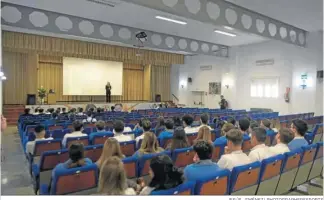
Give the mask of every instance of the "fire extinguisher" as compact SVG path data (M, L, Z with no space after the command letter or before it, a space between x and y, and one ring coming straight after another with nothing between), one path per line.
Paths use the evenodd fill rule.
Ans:
M285 102L289 103L290 99L290 87L286 87L286 91L284 95Z

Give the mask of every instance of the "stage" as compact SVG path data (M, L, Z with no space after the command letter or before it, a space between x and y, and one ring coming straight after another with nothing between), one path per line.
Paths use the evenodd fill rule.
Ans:
M46 111L49 108L54 108L54 109L58 108L62 108L64 107L68 109L66 110L70 110L72 108L76 108L76 109L81 107L82 108L85 110L85 109L88 104L92 104L96 106L98 108L103 108L107 110L110 110L111 106L115 106L117 104L122 104L123 106L123 111L127 111L129 112L132 110L151 109L153 109L154 104L158 105L162 103L160 102L138 102L118 103L107 103L101 102L103 103L93 102L90 102L86 103L70 103L64 104L46 105L48 104L40 105L26 105L25 108L27 108L31 109L31 113L33 113L36 107L37 108L42 108Z

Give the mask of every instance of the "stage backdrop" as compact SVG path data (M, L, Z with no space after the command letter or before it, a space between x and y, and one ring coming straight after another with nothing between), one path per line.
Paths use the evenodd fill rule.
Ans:
M109 80L112 87L111 95L122 95L123 63L121 62L106 61L100 60L83 59L79 58L63 57L63 95L88 95L93 96L106 94L105 86Z

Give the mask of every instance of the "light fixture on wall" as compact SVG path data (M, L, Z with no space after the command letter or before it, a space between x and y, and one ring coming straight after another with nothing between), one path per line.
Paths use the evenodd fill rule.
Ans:
M0 76L1 80L6 80L7 79L3 72L1 70L0 72Z
M181 80L180 83L181 88L183 88L187 86L187 81L185 80Z
M228 89L229 89L229 85L227 84L224 86Z

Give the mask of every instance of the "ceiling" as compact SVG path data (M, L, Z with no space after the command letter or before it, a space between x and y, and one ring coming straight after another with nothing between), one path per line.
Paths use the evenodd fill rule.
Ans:
M237 37L230 37L214 33L214 29L223 29L223 27L217 27L213 25L200 22L175 16L148 8L117 0L118 4L115 8L83 0L2 0L5 2L12 3L45 10L67 14L80 17L132 27L168 34L219 44L230 46L235 46L261 42L269 39L260 36L235 30L233 32L237 34ZM319 30L323 29L322 22L322 0L226 0L228 1L276 19L309 31ZM170 17L189 23L186 25L181 25L155 19L156 14L166 17Z

